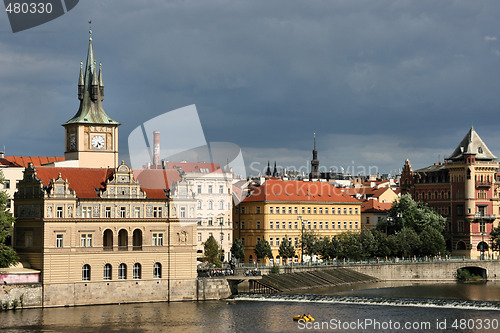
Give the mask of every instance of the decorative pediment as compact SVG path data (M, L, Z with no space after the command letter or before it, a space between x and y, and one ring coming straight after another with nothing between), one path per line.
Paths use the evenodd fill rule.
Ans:
M122 163L113 174L113 177L111 177L107 180L105 185L105 189L100 195L101 198L112 198L135 199L146 199L146 194L142 190L139 183L134 179L133 172L122 160Z

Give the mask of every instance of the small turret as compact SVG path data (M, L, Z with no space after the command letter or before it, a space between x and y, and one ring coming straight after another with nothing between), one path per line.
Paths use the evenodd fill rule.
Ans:
M99 66L99 76L98 80L99 82L99 86L100 98L102 102L104 98L104 88L102 72L102 63L100 63Z
M92 74L91 94L91 98L94 102L95 101L98 99L98 87L99 89L98 83L98 79L96 74L97 74L95 69L96 65L96 63L94 60L94 71Z
M83 62L81 62L80 65L80 71L78 83L78 98L81 102L83 100L84 92L84 83L83 66Z

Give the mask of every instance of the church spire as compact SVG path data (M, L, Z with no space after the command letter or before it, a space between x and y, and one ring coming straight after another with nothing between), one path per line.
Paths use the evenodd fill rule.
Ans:
M319 161L317 156L316 143L316 133L314 133L314 139L313 152L312 150L313 155L313 159L311 161L311 177L312 179L316 179L320 178L319 167Z
M268 164L267 169L265 175L267 176L271 176L271 174L270 163L268 159Z
M93 47L92 30L89 30L89 40L87 58L84 69L81 63L81 68L78 86L78 96L80 100L80 105L78 110L74 117L69 120L62 125L67 125L76 123L97 124L120 125L120 124L109 117L105 112L102 105L104 87L102 79L102 69L98 75Z

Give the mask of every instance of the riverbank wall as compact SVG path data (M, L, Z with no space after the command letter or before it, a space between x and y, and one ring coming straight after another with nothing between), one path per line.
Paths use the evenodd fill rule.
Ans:
M54 284L43 287L41 283L33 284L6 284L0 285L0 310L18 308L57 307L87 305L128 303L177 301L201 301L226 299L232 295L230 284L225 278L204 278L188 283L184 281L171 281L170 292L167 281L139 281L129 282L112 281L105 283Z

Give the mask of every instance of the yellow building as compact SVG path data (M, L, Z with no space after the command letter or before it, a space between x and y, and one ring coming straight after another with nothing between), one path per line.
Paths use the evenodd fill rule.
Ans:
M274 262L279 261L279 246L286 236L296 249L295 261L301 260L300 242L302 234L305 230L313 232L320 237L326 236L330 237L346 231L360 232L361 226L361 202L344 193L339 189L326 182L288 181L276 179L267 179L264 183L250 191L247 197L243 199L234 211L234 237L243 240L245 251L245 262L253 263L256 258L254 250L258 240L265 239L270 243Z
M43 288L43 306L75 305L151 301L196 300L196 222L194 218L173 216L169 184L162 189L147 188L147 179L157 179L155 174L146 174L157 170L144 170L140 175L146 186L137 181L131 169L123 163L117 165L118 149L118 123L107 116L102 107L103 87L101 71L98 77L90 38L85 75L81 68L78 90L80 106L76 115L64 125L66 129L66 161L55 161L52 166L34 167L32 163L26 168L15 193L15 215L17 219L14 231L14 247L24 265L41 271L41 281Z

